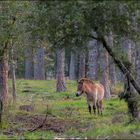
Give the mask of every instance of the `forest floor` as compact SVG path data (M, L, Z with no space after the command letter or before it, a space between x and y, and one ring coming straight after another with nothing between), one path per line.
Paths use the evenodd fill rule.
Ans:
M28 80L19 79L17 82L17 100L15 104L12 103L11 93L12 95L11 81L9 81L9 92L10 96L9 101L9 105L3 115L2 130L0 134L0 139L42 139L73 138L92 138L115 139L140 139L140 122L133 122L129 123L130 119L127 112L127 107L126 103L118 98L112 98L109 100L104 100L104 105L103 116L93 115L95 114L90 115L87 109L86 101L84 96L78 97L75 96L76 88L76 82L72 81L67 81L67 91L62 93L56 93L55 88L56 83L54 80L46 81L40 81ZM121 91L121 86L119 83L116 88L116 92Z

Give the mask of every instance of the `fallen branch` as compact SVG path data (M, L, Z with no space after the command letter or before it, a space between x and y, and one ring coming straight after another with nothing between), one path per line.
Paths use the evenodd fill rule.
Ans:
M35 128L33 129L28 130L28 131L33 132L37 130L38 129L42 128L44 125L47 119L48 115L47 112L48 114L48 107L47 105L47 109L46 113L45 118L41 124Z

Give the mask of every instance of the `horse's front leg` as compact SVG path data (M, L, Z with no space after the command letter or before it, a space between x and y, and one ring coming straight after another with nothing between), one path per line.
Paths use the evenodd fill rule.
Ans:
M93 109L95 116L96 114L96 105L93 105Z
M89 103L88 105L88 110L91 115L91 107Z
M88 110L91 115L91 108L90 101L87 96L87 100Z

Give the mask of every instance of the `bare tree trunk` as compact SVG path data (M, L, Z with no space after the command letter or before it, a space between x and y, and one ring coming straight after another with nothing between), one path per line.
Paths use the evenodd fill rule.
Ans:
M111 87L114 87L116 84L116 76L115 63L114 65L113 61L111 57L109 57L109 76L111 83ZM113 35L111 31L108 37L108 41L107 39L109 45L111 46L109 47L113 47Z
M35 48L34 63L34 79L37 80L44 80L45 79L44 64L44 49L43 48L38 45L40 45L39 42L39 40L37 45L39 46Z
M32 79L33 77L33 53L31 48L26 48L25 53L25 78L28 79Z
M97 61L98 55L97 44L97 40L91 40L90 42L89 40L88 47L88 77L92 80L97 80L97 65L98 67Z
M14 47L13 45L11 49L13 50L11 50L12 60L12 81L13 93L12 91L13 99L13 104L16 100L16 62L14 58L15 54L14 51Z
M59 92L64 92L66 89L65 77L64 70L64 63L65 55L65 51L62 47L62 50L61 48L57 48L56 52L57 56L57 62L56 66L57 64L56 69L57 69L56 72L56 78L57 82L56 91Z
M135 71L134 73L135 69L135 55L136 57L135 50L135 43L131 40L126 37L124 39L123 37L122 49L123 47L123 52L126 56L126 61L130 62L132 64L131 69L131 73L133 73L134 78L135 76ZM133 84L130 84L131 90L134 92L135 91L132 85Z
M8 52L6 49L3 53L3 56L1 56L0 65L0 98L3 102L4 105L7 105L8 101Z
M78 74L79 76L78 75L79 79L85 77L85 54L83 50L82 49L79 53L79 69Z
M101 65L102 74L101 83L103 84L105 91L105 98L109 99L110 97L110 93L109 78L109 59L108 52L104 49L102 49L101 56L100 55L101 59L101 63L100 61ZM101 42L100 45L102 45Z
M72 51L71 53L70 66L69 76L70 80L76 80L77 79L77 75L78 61L78 57L76 53L77 52Z
M139 84L140 82L140 47L138 48L137 49L136 62L136 79Z

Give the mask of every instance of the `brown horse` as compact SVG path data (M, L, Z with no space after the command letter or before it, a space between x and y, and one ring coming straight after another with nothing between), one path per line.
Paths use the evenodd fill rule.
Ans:
M81 78L78 82L77 93L76 91L76 96L79 96L83 94L81 93L85 93L86 95L88 107L89 112L91 115L91 106L93 107L94 113L95 115L96 113L96 107L98 111L99 112L97 113L102 115L102 103L104 96L104 89L103 85L102 85L99 83L94 83L90 80L86 78Z

